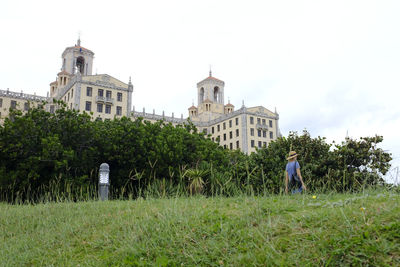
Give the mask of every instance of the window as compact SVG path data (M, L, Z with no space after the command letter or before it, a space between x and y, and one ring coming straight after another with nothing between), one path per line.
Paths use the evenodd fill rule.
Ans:
M212 139L213 143L215 140L213 136Z
M236 148L239 149L239 141L236 141Z
M262 119L262 124L265 125L266 125L266 120L264 119Z
M67 100L68 102L70 98L70 92L68 92L67 97L68 95Z
M112 92L108 90L106 92L106 98L111 98L112 96Z
M257 133L258 133L258 137L261 137L261 130L258 130Z
M73 94L74 90L72 88L71 93L71 100L73 98Z
M269 120L269 127L273 127L272 120Z
M250 117L250 124L254 124L254 117Z
M117 93L117 101L122 102L122 93Z
M66 95L64 98L64 102L66 102Z
M226 133L224 133L223 138L224 141L226 141Z
M29 102L25 102L24 105L24 111L28 111L29 109Z
M17 105L17 102L13 100L11 100L11 107L12 109L16 109Z
M239 129L236 129L236 137L240 136L239 135Z
M238 125L239 125L239 118L235 118L235 124Z
M102 89L98 89L98 96L103 97L104 95L104 90Z
M211 130L212 130L212 134L214 134L214 127L212 127Z
M229 126L231 129L232 125L232 120L229 120Z
M111 105L106 105L105 108L105 112L106 114L110 114L111 112Z
M122 107L121 106L117 106L116 109L116 111L117 115L121 116L122 114Z
M225 150L227 147L225 143L224 148Z
M273 132L270 132L270 139L273 139Z
M254 140L251 140L251 147L254 147Z
M266 136L267 131L263 131L263 137L267 137Z
M229 133L230 139L234 138L233 137L233 134L231 130Z
M103 104L99 103L97 105L97 112L101 113L102 111L103 113Z
M250 135L253 136L254 136L254 128L250 128Z
M72 109L72 103L70 103L70 109Z
M1 99L0 97L0 107L2 107L3 101L2 97Z
M220 125L217 125L217 132L221 131L220 130Z
M258 147L261 148L262 146L262 142L260 141L258 141Z
M91 102L90 101L86 101L86 103L85 110L90 112L91 110Z
M226 128L226 123L224 121L223 126L224 131Z
M257 118L257 124L261 124L261 119L259 118Z
M88 96L92 96L92 87L87 87L86 94Z
M230 150L234 149L233 148L233 144L231 143L230 143Z

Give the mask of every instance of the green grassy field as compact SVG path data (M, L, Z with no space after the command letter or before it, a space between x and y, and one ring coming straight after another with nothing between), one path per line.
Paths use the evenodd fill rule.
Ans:
M98 202L94 201L74 203L69 202L32 205L16 205L0 204L0 266L311 266L347 266L400 266L400 195L396 193L369 191L361 194L349 194L313 195L218 198L206 198L202 197Z

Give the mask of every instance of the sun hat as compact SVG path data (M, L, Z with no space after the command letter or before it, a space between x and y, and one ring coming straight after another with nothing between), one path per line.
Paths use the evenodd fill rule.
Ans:
M290 151L289 153L289 157L286 159L288 160L292 159L298 156L296 152L294 151Z

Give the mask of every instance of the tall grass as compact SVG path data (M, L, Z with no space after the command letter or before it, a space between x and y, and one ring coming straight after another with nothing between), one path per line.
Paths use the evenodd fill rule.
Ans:
M257 168L251 169L247 165L245 166L246 174L241 177L236 173L216 171L214 167L211 165L198 169L190 169L183 167L179 173L170 173L170 177L160 178L153 177L144 179L143 173L136 173L126 180L125 185L120 188L112 186L112 176L109 197L111 199L118 199L155 198L186 197L196 195L203 195L209 197L224 196L228 197L239 196L267 196L273 194L283 194L284 190L284 181L283 176L267 177L262 170L260 172ZM6 202L15 204L30 203L62 202L69 201L73 202L94 200L98 200L98 184L92 183L83 185L74 183L69 180L61 181L59 178L51 181L46 185L42 185L33 191L29 185L22 190L17 190L11 185L6 188L0 188L0 199ZM371 188L392 187L391 185L370 185L366 183L367 179L363 179L359 175L354 173L348 175L344 172L342 179L332 179L332 177L326 177L326 179L305 179L306 186L309 190L306 192L317 193L360 192ZM309 173L304 173L303 176L307 177ZM348 184L355 185L349 188ZM392 188L398 189L398 185Z
M141 197L133 201L118 200L103 202L95 201L52 203L33 205L8 205L0 202L0 265L7 266L400 266L400 195L389 190L367 191L356 194L317 194L315 199L308 194L289 196L272 195L265 197L243 195L234 197L174 197L162 199L148 196L146 200ZM148 193L163 193L158 189L151 189ZM165 184L166 193L169 187ZM165 187L162 183L157 186Z

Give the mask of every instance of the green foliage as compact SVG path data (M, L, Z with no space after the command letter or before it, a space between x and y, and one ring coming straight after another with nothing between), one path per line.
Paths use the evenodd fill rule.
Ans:
M18 201L36 201L46 199L63 199L68 196L73 200L83 199L95 194L98 181L98 169L101 163L106 162L111 166L111 198L150 196L167 196L201 194L211 196L220 195L231 196L241 194L255 195L260 194L279 193L283 191L283 179L287 153L291 150L296 150L300 155L298 159L308 189L312 191L327 190L345 191L350 190L358 190L368 185L383 184L382 175L389 170L391 156L376 146L384 139L380 136L362 138L358 140L347 139L341 144L329 145L323 137L312 138L305 130L302 135L291 133L270 143L268 147L258 150L250 155L246 155L239 151L231 151L223 148L198 131L190 121L176 126L162 121L151 123L140 118L133 120L125 117L102 121L92 119L90 114L68 109L63 102L55 102L59 107L54 114L46 112L42 107L34 108L23 114L17 110L12 110L10 117L0 127L0 200L13 202Z
M283 137L278 139L270 144L267 148L260 149L255 153L250 156L250 168L255 168L257 172L255 181L253 181L254 185L260 188L262 182L260 177L267 176L267 190L277 193L282 190L284 176L284 172L287 161L288 151L295 150L299 156L297 159L301 167L301 172L308 189L312 191L319 190L323 190L327 191L334 190L340 192L351 190L359 190L368 185L384 184L382 177L389 170L391 157L390 154L377 147L377 144L383 141L383 136L367 137L363 137L359 140L355 140L348 138L340 144L333 145L326 143L326 138L312 138L307 131L303 131L303 135L299 135L295 132L290 133L287 138Z
M162 121L151 123L140 118L134 121L126 117L112 120L92 120L89 114L67 109L63 102L55 102L60 108L53 114L48 113L42 108L32 109L24 115L18 111L11 112L11 119L6 119L4 125L0 127L0 199L13 201L17 198L23 200L34 200L29 198L45 192L45 188L55 184L59 185L58 192L66 191L65 184L76 189L89 186L95 187L98 181L98 168L102 162L106 162L110 165L112 192L124 196L132 195L136 197L140 195L143 188L153 188L162 181L166 181L170 187L176 187L182 185L181 176L185 170L206 163L214 164L218 170L228 168L229 160L229 154L227 150L221 148L202 133L198 133L194 125L190 122L175 127ZM198 190L201 181L195 180Z

